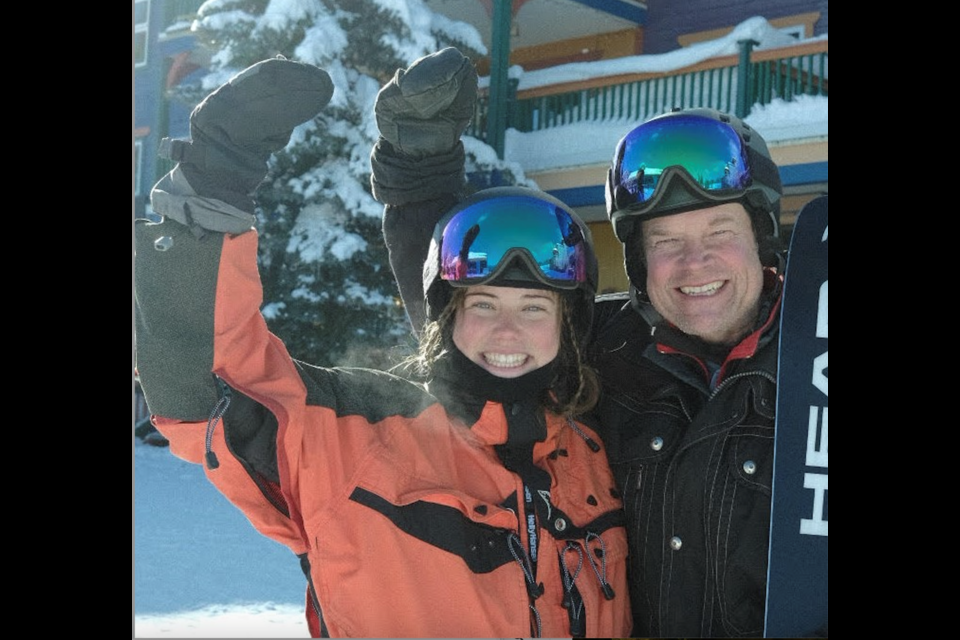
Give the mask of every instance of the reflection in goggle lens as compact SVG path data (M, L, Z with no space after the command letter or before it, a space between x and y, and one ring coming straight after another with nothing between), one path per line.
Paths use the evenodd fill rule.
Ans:
M454 214L443 230L441 249L441 279L462 284L481 284L494 278L500 268L519 256L531 269L536 264L536 276L545 283L567 288L586 281L585 245L582 230L568 213L554 204L534 197L524 196L505 196L476 203Z
M645 202L652 197L665 170L672 166L682 166L704 191L740 190L750 185L752 180L746 149L736 131L728 124L704 117L691 115L679 115L674 117L651 121L636 128L621 140L617 153L619 158L615 171L617 204L620 208Z

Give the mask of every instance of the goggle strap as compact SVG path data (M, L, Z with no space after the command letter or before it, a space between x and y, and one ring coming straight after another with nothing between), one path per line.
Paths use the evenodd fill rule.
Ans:
M747 146L747 153L750 164L752 180L752 186L759 185L765 185L776 191L781 191L781 179L779 170L775 163L769 158L757 151L751 146Z

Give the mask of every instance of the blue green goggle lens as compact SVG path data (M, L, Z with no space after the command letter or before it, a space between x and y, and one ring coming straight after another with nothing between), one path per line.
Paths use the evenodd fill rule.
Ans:
M443 229L440 250L440 278L453 284L465 285L484 284L501 275L517 258L527 267L526 271L540 282L562 289L572 289L586 281L586 253L583 230L566 210L540 198L521 195L500 197L478 202L454 213Z
M716 196L747 188L752 182L748 151L738 133L728 124L712 119L694 115L679 115L668 118L656 119L635 128L619 142L612 176L615 202L618 209L642 205L653 198L668 168L681 167L704 192L718 192Z

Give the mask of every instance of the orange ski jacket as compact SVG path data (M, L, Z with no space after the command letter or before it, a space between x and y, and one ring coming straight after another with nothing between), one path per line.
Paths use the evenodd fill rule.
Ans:
M508 471L494 449L507 440L507 406L487 401L472 425L456 417L422 386L387 373L372 370L311 367L293 360L280 340L268 330L260 311L262 294L257 265L256 231L233 236L210 232L201 237L169 219L161 224L136 223L137 369L155 425L169 439L172 454L206 467L206 476L265 535L289 547L299 557L307 579L307 613L311 635L379 637L621 637L629 635L631 617L626 577L627 547L621 501L598 436L587 425L546 414L546 439L532 445L533 475Z

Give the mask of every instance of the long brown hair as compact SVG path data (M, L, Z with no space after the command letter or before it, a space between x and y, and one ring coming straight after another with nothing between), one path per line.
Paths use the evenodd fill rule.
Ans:
M571 417L582 414L593 408L598 400L600 387L597 373L585 362L581 343L576 330L573 315L575 304L570 296L578 294L561 292L559 296L561 324L560 347L556 364L556 374L550 386L541 398L541 405L546 409L565 417ZM421 334L418 353L400 365L426 380L430 379L434 365L448 350L453 344L453 331L457 310L463 307L467 288L454 288L449 301L435 320L427 322Z

